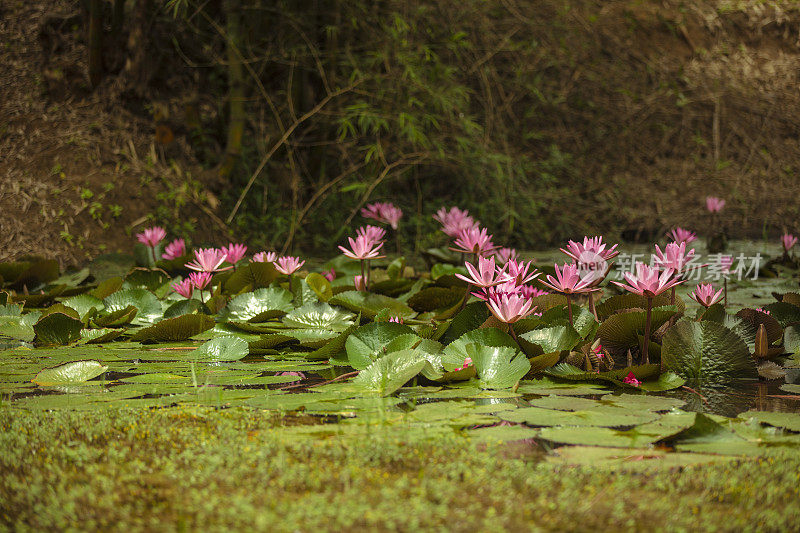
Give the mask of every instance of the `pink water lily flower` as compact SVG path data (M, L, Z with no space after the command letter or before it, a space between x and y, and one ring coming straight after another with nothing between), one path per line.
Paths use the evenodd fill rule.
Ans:
M541 280L541 283L554 291L566 294L583 293L600 290L591 286L593 280L589 277L581 278L578 265L565 263L561 269L556 263L554 266L556 276L546 275L546 281Z
M189 299L193 296L194 284L191 278L184 278L181 282L172 284L171 286L174 291L185 298Z
M791 234L787 233L781 237L781 242L785 252L788 252L792 248L793 248L799 239Z
M623 379L623 383L631 385L635 387L640 387L641 385L641 381L639 381L636 377L633 372L629 372L627 376Z
M497 268L494 257L487 258L482 256L478 258L478 266L477 270L469 261L464 263L470 277L459 274L455 274L456 277L470 284L480 288L485 288L494 286L507 281L510 279L505 272L505 268L501 269Z
M529 315L536 309L533 305L532 301L517 294L494 294L489 297L487 303L490 311L499 321L506 323L511 324Z
M361 275L355 275L354 278L354 285L356 290L359 291L366 291L366 285L365 276Z
M521 295L529 299L534 297L546 295L551 293L549 291L543 290L533 286L527 285L523 285L517 288Z
M391 316L388 321L389 322L402 324L405 322L404 321L401 317L395 316Z
M504 247L495 251L495 255L500 264L506 264L508 261L517 259L517 251L512 248Z
M336 273L334 268L332 267L330 270L322 272L322 276L330 282L333 282L336 278Z
M659 268L666 269L672 269L676 274L680 275L684 270L687 264L691 262L695 257L695 249L690 249L687 253L686 246L686 241L680 243L676 242L668 243L662 251L657 244L655 245L656 251L654 255L654 262Z
M247 251L247 246L243 244L237 244L231 243L226 247L222 247L221 250L225 252L227 257L226 259L228 263L235 264L242 259L245 255Z
M452 238L457 237L462 230L466 230L474 227L479 224L469 214L468 210L461 210L457 207L452 207L449 211L442 206L433 217L433 218L441 223L443 232Z
M695 233L685 229L679 227L675 227L669 234L669 235L675 242L679 243L683 242L688 243L695 241L697 237Z
M143 232L136 235L139 242L150 248L155 248L166 236L166 232L163 227L155 226L144 230Z
M209 284L212 278L212 273L204 271L202 272L193 272L189 274L189 278L196 289L203 290Z
M291 275L298 270L305 264L305 260L300 261L299 257L289 256L278 257L275 263L275 267L278 272L287 275Z
M357 237L362 236L370 242L376 244L384 240L386 234L386 230L377 226L367 225L368 226L361 227L356 230Z
M463 370L467 368L471 365L473 364L473 359L472 361L471 357L466 357L463 363L460 367L454 369L453 371L458 371Z
M194 250L195 260L185 264L188 269L205 272L216 272L230 269L233 266L220 267L226 261L227 255L225 251L214 248Z
M708 211L712 213L717 213L721 211L724 207L726 202L725 200L717 197L711 196L706 196L706 206Z
M346 256L353 259L360 260L374 259L382 257L384 256L379 256L379 249L383 246L383 242L376 243L370 239L368 235L364 234L360 234L354 239L350 237L348 239L350 245L350 249L340 246L338 247L342 252Z
M276 252L272 251L268 252L262 251L254 254L252 261L255 262L266 262L273 263L278 257Z
M537 278L541 273L534 268L531 261L525 262L510 258L505 265L508 276L517 286L521 286Z
M496 247L492 242L492 235L488 235L488 229L475 226L471 228L460 231L458 236L454 242L455 248L450 248L457 252L481 255L493 251Z
M719 289L715 294L713 287L710 283L702 283L697 285L695 289L688 296L703 306L707 308L721 300L723 295L723 289Z
M607 261L617 256L620 252L616 250L618 243L607 249L602 236L591 237L585 236L582 243L577 242L570 240L567 245L566 249L562 248L560 250L575 261L579 263L585 263L589 259L595 260L594 255L598 256L603 260Z
M675 271L671 269L667 269L662 272L656 267L652 267L640 262L636 262L636 275L629 272L623 273L628 285L614 281L611 282L628 291L648 298L652 298L659 295L684 281L674 277Z
M376 202L361 209L361 213L363 217L373 219L379 222L386 223L396 230L400 219L401 219L403 214L402 210L398 208L389 202Z
M167 244L162 255L162 259L168 260L172 260L177 259L185 255L186 251L186 247L184 239L176 239L168 244Z

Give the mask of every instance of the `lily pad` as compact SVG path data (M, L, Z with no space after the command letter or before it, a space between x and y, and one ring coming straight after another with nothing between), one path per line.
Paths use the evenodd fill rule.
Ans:
M662 362L666 368L694 383L702 385L724 385L740 379L757 378L756 366L746 345L738 335L721 324L709 321L699 322L687 319L682 319L666 332L662 342Z
M183 341L210 329L214 327L215 322L213 318L207 315L199 314L190 314L162 320L151 326L138 330L130 339L139 342L166 342Z
M354 317L351 313L335 308L328 304L319 302L315 303L307 304L290 312L283 318L283 322L286 326L294 328L315 329L322 329L337 332L342 332L352 325Z
M32 381L37 384L42 386L65 385L80 383L87 381L103 374L109 368L97 361L91 360L85 361L77 361L64 364L51 368L44 369L37 374Z
M233 361L241 359L248 355L249 351L248 343L244 340L238 337L230 336L218 337L206 342L196 349L188 354L188 358L192 360L213 362L226 361Z
M379 359L363 370L353 379L352 384L355 388L364 392L375 393L384 396L390 395L419 373L428 363L419 353L411 350L394 352Z
M279 287L271 287L269 288L262 288L255 291L238 295L232 299L220 314L220 318L225 320L257 322L259 317L264 320L281 316L294 309L292 304L293 296L289 291Z
M106 310L110 313L125 309L129 306L134 306L138 311L136 317L132 322L142 324L152 324L162 316L162 307L157 297L151 292L145 289L139 288L117 291L104 299L104 303ZM105 324L104 325L110 326L113 324Z
M81 338L81 331L83 324L80 320L60 312L56 312L43 316L33 327L35 336L33 340L34 344L42 346L55 345L66 345L75 342Z
M408 326L396 323L385 322L383 323L372 323L360 327L350 334L345 343L345 348L348 359L352 367L358 370L366 368L379 358L388 353L387 346L396 338L403 335L413 334L413 330Z
M476 370L479 384L483 389L501 389L510 388L516 385L522 377L526 375L530 369L530 363L524 355L516 349L503 346L497 347L487 346L471 343L466 346L467 354L472 360Z
M352 311L361 313L365 317L372 318L385 309L390 315L405 319L413 318L417 313L407 305L393 298L387 296L357 291L346 291L333 296L329 301L329 303L341 306Z

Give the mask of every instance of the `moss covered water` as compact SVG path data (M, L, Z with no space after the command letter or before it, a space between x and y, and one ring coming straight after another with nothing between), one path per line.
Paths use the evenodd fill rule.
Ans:
M719 306L699 314L681 286L674 306L660 300L652 315L659 333L651 343L651 353L662 358L663 365L638 362L644 313L634 295L616 295L609 286L597 306L598 320L577 300L568 321L563 296L545 295L533 297L542 314L515 322L513 331L493 319L481 301L464 301L465 287L454 275L464 268L437 262L430 270L412 269L400 258L372 264L372 292L357 291L349 284L359 263L337 260L323 266L340 274L332 283L316 273L283 278L268 264L240 265L236 272L214 276L217 288L203 300L178 298L170 292L171 269L133 269L124 257L108 256L85 268L41 283L39 292L19 293L10 282L0 310L0 391L5 450L16 447L3 461L7 525L19 516L27 524L59 524L71 514L50 509L33 518L34 487L27 501L13 494L28 476L50 484L56 471L38 461L40 456L61 465L75 454L88 469L90 461L117 453L113 439L161 449L170 430L180 433L181 448L166 453L177 464L159 463L160 481L140 489L152 496L161 482L172 491L190 462L217 464L223 448L204 454L186 441L194 426L199 439L234 439L234 471L252 463L267 447L294 465L309 461L331 462L337 448L374 456L385 465L396 446L407 446L442 462L452 448L460 461L479 452L462 467L489 477L500 456L556 488L559 464L626 475L642 470L664 471L652 483L667 483L678 466L716 475L744 463L766 477L770 457L800 457L800 386L794 384L798 347L795 325L800 319L794 272L778 267L774 276L729 283L727 311ZM46 264L2 265L5 279L26 279L31 286ZM588 355L593 341L606 345L607 366L591 369ZM407 483L412 469L402 453L392 482ZM136 456L123 452L124 471L134 476ZM349 472L358 486L370 486L369 474ZM600 507L608 520L612 502L604 500L585 509ZM370 524L370 518L341 517L345 524ZM362 459L347 460L333 476L341 475ZM58 424L60 436L47 445L51 424ZM327 475L308 478L312 486L331 482ZM106 507L98 525L117 516ZM421 477L447 474L418 467ZM194 508L186 516L190 524L203 514ZM541 253L537 265L546 271L548 253ZM789 514L776 514L775 523L788 524ZM292 467L276 477L283 487ZM67 490L62 496L75 504L77 495ZM72 469L65 477L74 481L81 471ZM174 519L181 511L160 509ZM249 517L256 521L269 515L256 512ZM191 449L195 459L180 458ZM223 524L238 523L227 514ZM504 514L509 525L519 518Z

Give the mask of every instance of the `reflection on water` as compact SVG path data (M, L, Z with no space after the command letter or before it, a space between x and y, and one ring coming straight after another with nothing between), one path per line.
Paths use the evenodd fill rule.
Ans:
M714 389L708 388L696 388L696 393L686 389L680 389L671 392L669 396L682 399L687 402L683 409L700 412L709 413L730 417L735 417L740 413L750 410L788 412L800 412L800 396L790 394L780 390L783 381L777 382L744 382L731 387Z

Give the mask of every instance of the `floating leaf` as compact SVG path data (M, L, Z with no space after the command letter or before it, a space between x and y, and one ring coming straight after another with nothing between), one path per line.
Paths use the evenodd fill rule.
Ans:
M755 420L763 424L767 424L773 426L787 429L794 432L800 432L800 414L794 413L771 412L761 411L747 411L747 412L739 414L739 418L747 420Z
M418 292L409 299L407 303L415 311L422 312L433 311L439 309L451 307L461 301L465 295L464 289L460 287L453 287L449 288L441 287L428 287Z
M102 328L98 329L81 329L81 340L89 344L96 344L110 342L117 338L126 331L123 329L119 329Z
M408 326L397 323L385 322L383 323L371 323L360 327L350 334L345 343L345 347L350 365L358 370L368 367L376 360L388 353L386 346L397 337L407 334L413 334L413 330Z
M77 361L64 364L51 368L40 371L32 381L37 384L43 386L66 385L80 383L90 380L104 373L109 368L97 361L91 360L85 361Z
M138 309L132 305L111 312L102 316L94 317L92 320L98 327L119 327L131 323L138 313Z
M485 328L467 332L446 346L443 351L443 364L446 371L451 371L463 365L464 361L469 355L465 346L474 343L482 346L497 347L503 346L518 349L517 345L511 337L506 333L496 328Z
M466 346L467 355L473 360L480 386L484 389L502 389L514 387L530 370L530 364L526 357L515 348L502 346L498 347L487 346L471 343Z
M466 305L463 310L459 311L454 317L445 333L439 340L445 345L449 344L463 335L468 332L476 329L484 323L491 315L491 314L484 302L474 302Z
M571 325L567 324L535 329L521 335L520 338L535 345L540 347L542 353L549 353L572 349L580 342L581 338L577 331Z
M233 294L238 294L247 291L252 291L256 289L269 287L271 283L277 279L280 275L277 271L272 263L265 262L263 263L254 262L240 267L227 278L223 285L226 293Z
M327 302L333 295L331 284L325 277L318 273L311 273L305 278L305 282L314 292L321 301Z
M340 309L336 309L328 304L319 302L305 305L290 312L283 318L283 322L286 326L294 328L323 329L338 332L344 331L353 324L354 315Z
M88 294L80 294L66 299L63 303L64 305L73 309L77 312L81 320L85 320L88 313L93 309L99 311L103 309L104 307L102 300Z
M166 319L194 313L202 309L203 305L199 300L193 299L183 299L185 300L180 300L171 305L165 310L164 315Z
M222 320L259 322L282 316L294 309L292 304L293 296L289 291L279 287L269 287L238 295L232 299L219 315Z
M193 314L189 315L183 315L173 318L165 319L151 326L138 330L130 339L139 342L160 342L183 341L210 329L214 327L215 322L213 318L207 315L199 314Z
M53 345L66 345L75 342L81 338L81 331L83 324L80 320L60 312L56 312L42 317L33 327L35 333L34 344L42 346Z
M412 318L416 315L415 311L405 304L393 298L378 294L374 294L357 291L346 291L333 296L329 301L330 304L338 305L355 312L363 313L361 314L368 318L372 318L384 309L388 310L390 315L405 319Z
M162 308L160 303L156 296L151 292L145 289L134 289L120 290L105 298L104 303L106 310L110 313L124 309L130 306L134 306L138 310L134 322L142 324L150 324L162 317ZM103 324L109 326L113 324Z
M248 355L249 351L248 343L244 340L238 337L230 336L218 337L206 342L199 347L188 354L188 358L193 360L213 362L226 361L233 361L241 359Z
M597 332L604 346L615 351L623 351L640 345L640 337L644 335L646 319L646 312L637 310L627 310L612 315L601 323ZM675 306L665 306L652 308L651 325L651 332L655 331L677 313Z
M695 383L702 385L723 385L737 380L757 377L756 366L746 345L738 335L719 323L707 321L698 322L684 318L667 331L662 342L662 363L666 368Z
M379 359L363 370L359 374L351 383L354 387L365 392L375 393L384 396L390 395L419 373L427 364L427 360L417 352L410 350L404 350L389 354Z

